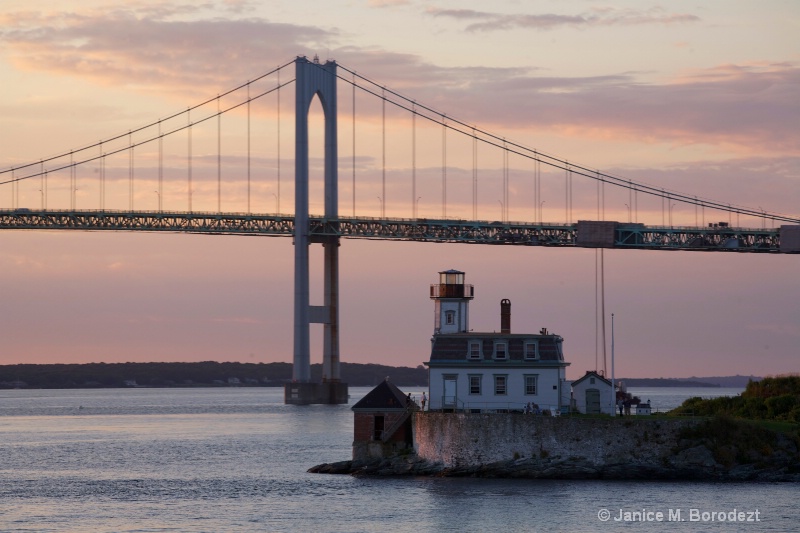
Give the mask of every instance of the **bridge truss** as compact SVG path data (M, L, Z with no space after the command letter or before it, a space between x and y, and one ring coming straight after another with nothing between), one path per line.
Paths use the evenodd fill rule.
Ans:
M706 228L649 226L631 223L583 221L570 224L482 221L446 219L418 219L358 217L329 218L309 215L310 238L313 242L332 237L427 242L535 246L708 251L775 253L800 253L797 243L799 225L760 229L719 226ZM0 230L57 230L161 232L234 235L294 236L295 220L293 215L193 212L37 210L0 210Z

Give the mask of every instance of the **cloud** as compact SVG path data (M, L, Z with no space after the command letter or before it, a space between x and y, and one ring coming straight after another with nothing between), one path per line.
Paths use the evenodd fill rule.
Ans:
M368 0L368 5L371 7L382 8L399 6L406 5L410 5L410 0Z
M379 47L341 46L339 32L316 27L275 23L259 18L208 18L209 5L123 7L104 12L33 14L19 11L3 17L0 41L18 66L89 79L99 83L180 96L184 103L188 98L205 98L237 85L273 67L264 65L264 57L286 61L300 50L327 49L340 64L367 75L371 79L450 116L490 129L539 129L572 136L682 145L715 145L738 151L786 154L800 150L796 129L800 114L795 91L800 82L800 67L793 63L730 64L686 72L665 83L642 83L640 73L628 72L589 77L551 77L533 68L441 67L412 54L391 53ZM697 19L689 15L675 15L656 9L642 11L599 9L580 16L533 15L500 21L505 24L551 27L570 24L603 25L672 23ZM432 15L497 24L499 15L471 10L438 10ZM249 3L231 2L229 8L237 13L247 11Z
M594 10L590 12L574 15L552 14L505 14L462 9L451 9L429 8L426 13L435 17L444 17L468 23L464 30L471 32L503 31L517 29L550 30L563 27L578 28L588 28L602 26L627 26L661 24L666 25L693 23L701 20L697 16L690 14L679 14L667 13L663 9L656 7L648 10L620 9L607 8Z
M0 40L5 48L5 53L19 68L51 72L92 79L96 82L162 91L187 92L200 89L206 97L205 88L213 87L218 90L254 77L254 66L265 71L278 65L264 65L264 58L288 59L297 55L297 51L331 46L337 36L336 32L313 27L270 22L259 18L204 18L204 11L209 5L200 5L123 7L107 11L88 11L80 13L56 12L45 14L22 12L6 14L0 21ZM229 11L235 14L246 9L246 3L229 2Z
M720 65L681 73L673 79L658 83L643 83L641 73L627 72L587 77L556 77L544 75L535 69L479 67L464 68L440 67L421 61L419 57L358 49L342 49L335 52L342 65L358 65L358 72L369 73L370 78L460 120L493 130L500 128L550 131L575 137L613 139L628 141L680 145L712 145L742 153L792 154L800 151L800 139L796 134L796 124L800 123L800 106L795 91L800 84L800 65L788 62Z

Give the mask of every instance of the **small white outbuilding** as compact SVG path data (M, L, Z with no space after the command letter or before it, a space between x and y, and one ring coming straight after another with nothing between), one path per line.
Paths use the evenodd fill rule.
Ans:
M577 380L572 382L572 390L575 403L578 412L585 414L603 414L614 415L615 403L612 399L612 382L595 371L587 371L585 375Z

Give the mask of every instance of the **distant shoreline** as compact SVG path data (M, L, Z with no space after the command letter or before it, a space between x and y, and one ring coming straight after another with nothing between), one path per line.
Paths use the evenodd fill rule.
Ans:
M83 388L140 388L187 387L281 387L292 380L292 365L288 363L245 363L204 361L206 362L138 363L31 364L0 365L0 388L25 388L48 389ZM427 387L428 371L421 364L414 368L369 364L347 363L341 364L341 380L352 387L374 386L388 377L393 382L415 387ZM749 380L759 381L759 376L735 376L676 378L617 378L616 382L622 382L628 387L705 387L709 388L732 387L745 387ZM311 381L322 381L322 364L312 364L311 369Z

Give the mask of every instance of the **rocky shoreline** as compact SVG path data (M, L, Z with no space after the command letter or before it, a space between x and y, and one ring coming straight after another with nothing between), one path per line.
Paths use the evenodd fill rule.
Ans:
M623 463L598 465L582 458L557 459L528 458L495 462L481 465L447 466L441 463L432 463L413 454L399 455L383 459L342 461L317 465L309 469L308 473L337 474L371 477L394 477L409 476L543 479L580 480L600 479L609 480L679 480L737 482L747 481L770 482L800 482L799 467L779 460L774 464L739 464L729 467L717 463L709 449L701 445L683 451L665 460L661 466L650 463Z

